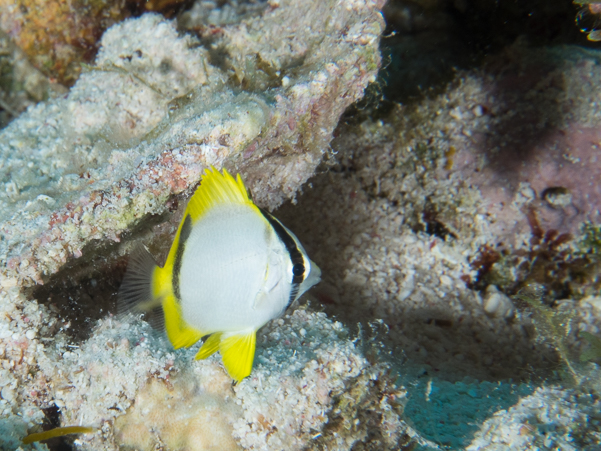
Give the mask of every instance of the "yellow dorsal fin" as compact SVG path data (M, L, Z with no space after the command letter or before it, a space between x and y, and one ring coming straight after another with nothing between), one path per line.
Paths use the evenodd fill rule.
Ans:
M195 358L198 360L207 358L219 350L220 343L222 334L220 333L214 333L206 340L198 352Z
M232 204L238 204L249 205L256 209L258 214L261 214L248 195L245 187L240 175L235 179L224 169L222 174L212 166L206 170L199 186L189 201L182 220L180 224L167 259L163 268L159 271L167 277L171 278L176 254L180 243L181 234L185 219L189 216L193 223L213 208L219 205ZM156 280L160 279L160 275L156 275ZM158 283L152 286L154 287L161 284ZM168 284L162 284L165 288ZM162 294L167 294L169 290Z
M193 222L195 222L215 206L227 204L239 204L254 205L248 195L247 191L239 173L235 180L227 170L223 169L223 173L212 167L206 170L200 185L190 200L185 213L189 214Z
M250 375L252 368L255 353L256 339L256 330L250 332L222 337L219 347L224 365L230 376L238 382Z
M194 344L206 334L190 326L183 320L179 306L174 296L170 294L163 299L163 308L165 319L165 327L167 335L174 348L178 349L182 347L188 347Z

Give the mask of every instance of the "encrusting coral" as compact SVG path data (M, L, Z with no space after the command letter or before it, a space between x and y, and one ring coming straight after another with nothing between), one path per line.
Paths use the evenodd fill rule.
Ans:
M78 0L66 2L58 0L23 0L16 2L12 0L1 0L0 5L0 29L9 34L28 57L35 67L51 77L66 85L71 85L78 78L82 62L88 62L93 56L97 48L97 40L107 28L129 15L125 0L105 0L83 1Z
M81 256L83 247L93 240L120 240L120 236L143 217L165 213L170 196L188 192L199 180L202 169L211 164L242 173L258 204L272 208L294 195L299 186L309 177L327 149L333 128L345 107L361 96L368 82L374 80L380 59L376 45L383 25L377 2L352 2L348 4L333 2L303 2L303 8L284 2L259 18L227 27L216 45L232 55L231 65L239 72L236 78L259 79L264 71L254 66L238 65L240 61L262 59L277 69L277 85L266 91L244 91L244 86L228 87L232 74L211 65L207 49L198 46L189 35L178 36L173 23L151 14L119 24L105 33L95 65L82 75L67 97L37 105L1 132L0 157L6 162L0 171L5 190L0 192L0 227L5 239L0 243L1 281L3 287L39 282L62 266L68 258ZM287 30L280 28L278 20L288 10L300 19ZM291 45L281 46L276 36L285 31ZM244 42L253 43L245 55Z

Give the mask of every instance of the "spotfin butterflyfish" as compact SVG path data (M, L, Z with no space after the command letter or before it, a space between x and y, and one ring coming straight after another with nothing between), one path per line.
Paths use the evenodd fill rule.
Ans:
M160 268L146 249L137 249L130 258L130 262L119 292L121 311L148 311L162 307L166 335L175 349L189 347L208 335L195 358L204 359L219 351L226 370L234 380L239 381L250 375L254 360L257 331L269 321L281 315L289 305L320 280L321 272L318 266L310 260L296 236L271 214L257 207L250 198L239 173L235 179L225 170L221 173L213 167L205 172L200 184L188 204L164 266Z

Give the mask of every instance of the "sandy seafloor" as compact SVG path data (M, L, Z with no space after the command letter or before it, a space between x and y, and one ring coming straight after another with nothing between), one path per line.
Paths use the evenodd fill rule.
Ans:
M381 47L390 55L378 80L373 33L382 32L378 1L335 1L338 22L324 25L342 46L337 64L349 74L347 91L337 80L343 76L326 56L333 43L292 64L285 79L264 75L243 93L230 88L215 62L154 15L138 20L136 32L160 29L179 50L172 55L178 76L130 66L111 72L125 87L114 95L140 116L126 132L106 97L92 97L108 63L129 48L116 48L127 29L114 30L99 63L73 91L66 107L55 99L17 119L3 131L2 247L4 268L0 294L0 449L331 450L346 449L601 450L601 354L600 231L601 185L601 49L564 44L531 45L521 38L459 70L429 92L406 96L392 92L395 78L411 81L422 66L395 59L395 45L406 48L404 37ZM195 180L208 163L243 172L256 199L296 234L323 273L322 282L293 307L259 331L255 368L249 378L234 386L216 356L200 363L193 360L196 348L174 351L164 337L138 318L116 316L114 301L129 251L137 241L147 244L159 260L165 253ZM30 446L20 444L26 433L61 425L93 426L97 432ZM56 115L65 108L82 116L89 134L60 130L42 143L21 136L44 127L73 124ZM255 34L250 54L303 54L301 37L285 50L270 48L274 40ZM198 1L193 14L209 14L222 25L238 21L235 9ZM246 28L232 26L227 44L235 62L248 61L245 48ZM211 124L197 154L184 152L201 133L192 116ZM192 103L170 103L197 83L219 87L196 93ZM126 97L140 86L126 87L148 74L157 77L139 97ZM408 16L401 1L388 10L389 25ZM344 95L358 99L370 80L366 99L342 113ZM28 163L15 149L28 148L20 140L43 150ZM102 104L107 123L97 124L86 104ZM277 34L273 1L264 19L265 29ZM90 172L69 179L68 159ZM106 199L95 204L84 179ZM166 133L164 123L173 125L184 138ZM282 15L292 14L293 2L282 2ZM319 22L307 37L319 43ZM153 88L168 85L175 91L167 94Z

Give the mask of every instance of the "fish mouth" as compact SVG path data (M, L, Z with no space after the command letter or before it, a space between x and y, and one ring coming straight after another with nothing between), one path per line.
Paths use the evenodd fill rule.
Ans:
M309 288L315 285L321 281L321 274L322 274L321 270L318 265L316 265L311 259L310 263L311 265L309 274L305 282L306 282L308 286L307 288Z

